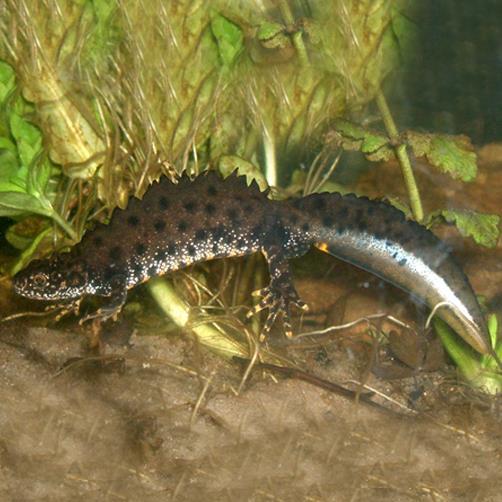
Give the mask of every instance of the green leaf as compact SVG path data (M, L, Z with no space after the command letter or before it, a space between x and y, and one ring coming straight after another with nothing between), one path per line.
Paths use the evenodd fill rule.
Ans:
M15 73L12 67L6 63L0 60L0 103L3 103L9 94L14 90L15 86Z
M430 163L441 171L448 174L454 178L467 182L475 179L477 172L476 155L468 138L461 136L453 136L438 134L426 134L413 131L408 131L406 134L407 142L412 148L416 157L425 156Z
M361 150L365 155L367 159L373 162L385 161L389 160L394 157L394 150L390 145L387 137L375 134L369 134L365 137L361 146Z
M334 124L335 131L333 139L345 150L360 151L366 156L368 160L376 162L377 161L388 160L394 157L394 152L392 147L390 146L388 137L380 133L366 129L359 125L343 119L338 119Z
M335 122L334 126L336 131L344 138L349 139L360 140L364 138L365 134L365 129L359 125L343 119L340 119Z
M259 27L256 34L257 38L266 49L279 49L287 47L291 45L291 40L288 35L285 34L285 26L281 24L273 22L265 21Z
M2 192L8 192L12 191L17 192L26 192L26 179L28 172L28 167L20 166L17 152L14 155L12 152L4 151L0 156L0 197Z
M13 112L10 117L10 124L11 132L16 141L20 158L23 165L28 166L32 163L35 157L40 153L42 145L42 136L40 130L17 113Z
M17 151L16 145L8 138L4 137L0 137L0 150L6 150L10 152L16 153Z
M83 49L83 54L85 59L89 59L98 64L105 60L114 47L119 41L121 37L118 20L120 16L116 15L117 7L117 2L111 2L108 0L92 0L85 4L82 13L82 19L89 28L88 38Z
M52 166L49 160L47 158L42 161L33 164L29 170L27 178L27 192L32 195L40 199L45 198L45 190L51 175L52 170Z
M502 377L496 370L491 371L488 366L492 366L496 369L496 361L489 355L478 357L468 345L457 336L446 323L437 317L433 317L433 325L435 330L450 356L456 364L466 380L468 380L473 387L481 388L486 393L495 395L502 391Z
M463 210L441 210L440 213L447 222L454 223L463 236L472 237L477 244L491 248L496 246L500 233L499 225L500 223L500 218L498 215L477 213L478 212Z
M473 350L465 342L461 340L449 326L441 319L436 316L432 320L433 327L450 356L468 381L474 381L477 377L481 369L479 359Z
M404 133L404 135L408 144L413 150L414 155L417 157L424 157L430 152L431 134L421 133L414 131L409 130Z
M13 182L7 180L5 181L0 181L0 204L1 206L1 201L4 193L26 193L25 187ZM1 163L1 158L0 161Z
M2 192L0 195L0 217L5 216L13 218L33 213L50 218L63 229L72 240L76 241L78 237L77 234L70 224L63 219L54 209L50 201L45 196L37 197L21 192Z
M211 29L214 37L215 37L220 57L224 66L231 66L244 47L243 42L243 35L241 29L222 15L216 14L211 21Z
M0 142L5 139L4 145L4 149L0 143L0 192L5 191L25 191L25 185L26 187L25 179L27 171L20 173L22 170L19 165L19 160L17 154L17 149L15 145L6 138L0 138ZM12 145L13 149L9 146Z
M267 21L265 21L259 25L256 37L261 41L266 41L275 37L279 34L285 32L285 26L279 23Z
M94 10L95 15L98 21L97 24L102 28L108 23L111 16L113 14L117 7L116 3L105 0L93 0L91 3Z
M465 182L474 180L477 173L476 154L468 148L472 148L469 144L456 137L438 136L435 135L432 140L430 153L426 156L432 164L453 177L458 178Z
M0 194L0 216L14 217L30 213L34 213L48 217L52 216L53 212L51 206L41 201L37 198L28 194L20 192L4 192Z
M497 344L498 322L497 315L493 314L489 316L487 324L492 348L495 350L497 349Z
M419 43L419 27L415 21L409 16L410 9L413 9L413 0L404 2L400 1L391 4L392 14L392 32L396 40L396 44L400 54L404 61L409 65L414 62L418 63L418 53L415 49Z
M0 192L26 192L37 197L41 197L51 173L51 168L47 162L41 163L33 162L42 150L42 141L40 131L16 112L12 112L10 116L10 128L13 136L16 140L16 144L6 137L0 137Z
M15 262L10 270L10 274L14 275L26 266L31 260L34 254L43 240L51 234L53 230L49 227L42 231L33 239L29 245L19 256Z
M498 338L498 319L496 314L491 314L488 318L487 323L488 331L490 339L491 346L499 360L502 360L502 339L499 343ZM481 364L484 369L498 374L501 381L502 379L498 362L491 354L487 354L482 356L481 360Z
M237 169L239 175L245 175L248 184L250 184L253 180L256 181L261 191L267 190L268 186L265 177L262 171L256 166L254 164L234 155L224 155L226 156L221 156L218 162L218 169L224 177L227 177Z

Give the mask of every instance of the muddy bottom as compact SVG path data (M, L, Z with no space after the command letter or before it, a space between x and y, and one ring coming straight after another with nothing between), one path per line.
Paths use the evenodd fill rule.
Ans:
M354 388L350 381L364 381L386 397L378 399L389 411L374 409L293 377L289 378L262 370L254 371L237 394L244 368L208 352L187 335L148 336L138 331L122 344L105 345L98 356L87 349L88 339L77 329L56 330L20 323L3 324L0 333L0 501L59 500L265 500L353 501L358 500L500 500L502 455L502 400L477 394L457 382L452 367L441 363L439 371L423 372L398 365L405 378L395 378L390 358L371 369L368 363L372 348L360 333L345 333L332 339L287 341L275 334L276 349L313 375ZM298 280L300 292L313 304L318 294L318 308L329 294L329 281L318 278Z

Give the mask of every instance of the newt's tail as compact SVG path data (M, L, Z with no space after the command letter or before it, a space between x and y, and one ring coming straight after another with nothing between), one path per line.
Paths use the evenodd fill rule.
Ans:
M402 212L388 204L353 195L327 194L312 194L292 203L309 221L309 236L318 248L339 258L368 271L397 286L437 311L437 315L450 325L464 340L480 353L493 354L486 325L476 297L466 276L451 254L449 248L431 232L416 222L407 220Z

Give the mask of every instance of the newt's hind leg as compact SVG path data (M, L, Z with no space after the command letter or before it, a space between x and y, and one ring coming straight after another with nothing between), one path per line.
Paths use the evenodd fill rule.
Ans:
M264 252L268 265L270 277L270 285L253 293L254 296L261 296L262 298L258 304L248 313L248 318L264 309L268 309L268 314L260 339L262 341L271 329L277 317L281 314L285 333L288 337L292 337L291 318L291 306L295 306L303 310L308 310L307 304L301 301L292 281L289 263L280 248L273 247Z

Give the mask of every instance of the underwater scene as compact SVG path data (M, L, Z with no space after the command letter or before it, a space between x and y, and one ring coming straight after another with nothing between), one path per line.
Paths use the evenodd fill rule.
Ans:
M0 500L239 500L262 501L497 500L501 498L502 340L502 121L502 4L424 0L5 0L0 5L0 427Z

